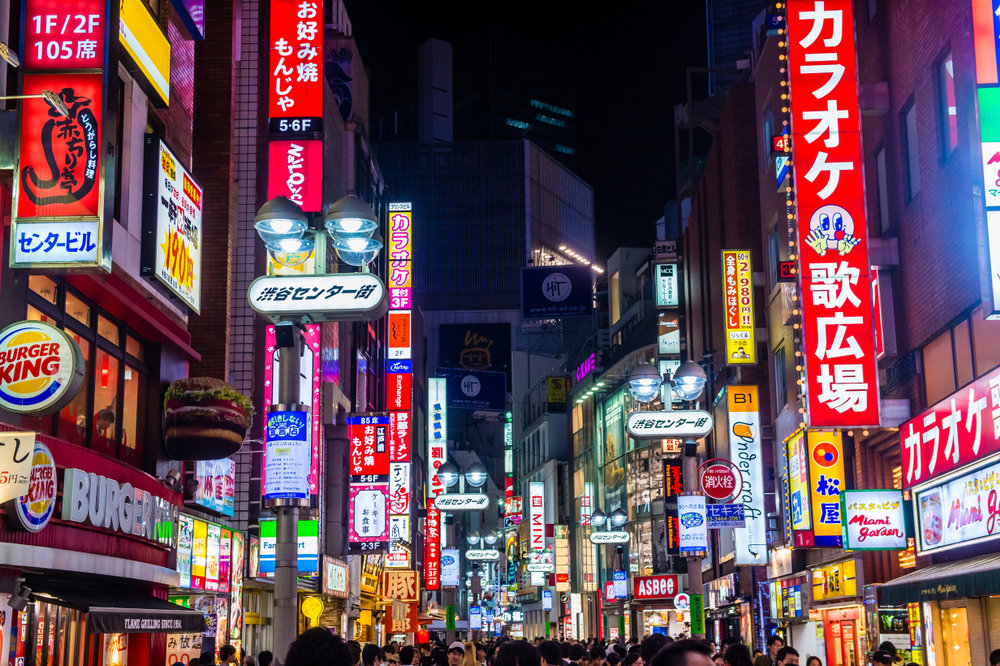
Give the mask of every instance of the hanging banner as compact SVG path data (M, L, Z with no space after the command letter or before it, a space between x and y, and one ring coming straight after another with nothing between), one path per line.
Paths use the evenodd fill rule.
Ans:
M761 435L758 393L757 386L728 386L727 391L728 420L730 451L731 460L742 473L743 483L741 492L734 501L744 504L745 527L735 529L736 565L767 565L767 546Z
M807 404L806 420L810 428L847 428L879 425L879 392L873 326L871 277L867 231L852 0L790 0L788 7L789 83L791 94L792 159L795 180L799 274L802 286L802 328Z
M807 434L809 471L813 524L814 546L819 547L842 547L841 501L841 491L846 487L844 470L842 437L840 431L809 431Z
M543 482L529 482L529 540L528 544L529 550L542 551L545 547L545 516L544 495L545 487Z
M434 506L433 499L445 491L445 487L437 475L437 469L447 460L447 386L445 378L427 378L428 404L428 419L427 436L428 440L426 513L424 535L425 545L424 570L426 590L437 590L441 587L442 565L440 543L440 511Z
M726 363L731 365L756 364L756 347L753 302L753 284L751 254L749 250L722 250L723 277L725 298Z

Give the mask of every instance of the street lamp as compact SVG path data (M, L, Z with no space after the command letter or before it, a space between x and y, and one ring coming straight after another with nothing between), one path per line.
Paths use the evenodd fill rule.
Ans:
M659 395L662 379L656 369L650 363L639 363L632 371L629 376L630 391L635 399L641 403L650 403Z
M488 476L487 470L482 463L477 461L472 464L466 469L465 474L466 481L472 486L478 488L482 486L486 483Z
M692 401L697 400L702 393L707 382L707 376L703 368L693 361L688 360L678 368L673 377L673 389L679 398L686 401Z
M349 195L333 203L325 217L325 227L334 240L334 247L341 260L350 265L360 267L365 266L373 260L383 246L381 239L372 237L377 233L378 219L372 208L364 201L353 195Z
M259 210L254 221L254 227L267 248L273 260L281 265L296 266L304 262L311 254L315 245L312 240L303 238L308 228L308 219L299 206L286 197L278 196L265 203Z
M592 513L590 517L591 523L594 526L600 528L606 523L607 519L607 515L600 509L595 509Z
M456 466L449 462L445 462L437 469L437 476L445 486L449 488L455 485L459 479L459 472Z
M476 545L480 542L481 538L479 532L474 530L467 535L467 540L470 545Z
M609 517L612 524L617 527L621 527L628 522L628 514L620 507L613 510Z
M486 533L483 537L487 545L493 545L499 540L499 535L495 529L493 529Z

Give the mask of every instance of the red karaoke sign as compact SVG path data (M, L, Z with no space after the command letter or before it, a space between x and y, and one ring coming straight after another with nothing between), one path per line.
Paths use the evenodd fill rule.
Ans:
M871 276L865 208L855 50L851 0L789 0L788 7L789 75L790 87L798 245L802 291L803 340L807 382L808 427L841 428L879 425L878 380L873 329Z
M322 3L317 0L271 0L271 26L269 118L322 118L323 78L323 44Z

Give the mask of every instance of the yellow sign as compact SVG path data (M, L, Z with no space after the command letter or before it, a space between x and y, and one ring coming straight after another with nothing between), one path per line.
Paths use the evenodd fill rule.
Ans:
M307 597L303 600L301 608L302 612L310 621L310 626L318 626L318 621L325 609L322 600L316 597Z
M385 571L383 575L383 583L382 596L387 599L406 602L419 602L419 580L417 572L412 570L397 570L395 571Z
M857 597L856 569L854 560L848 560L812 570L813 584L813 601L819 601L845 597Z
M842 535L840 494L845 488L845 479L842 436L840 431L827 432L809 431L807 435L810 496L815 547L842 547Z
M566 403L566 394L567 382L566 378L560 377L547 377L547 401L551 403Z
M749 250L723 250L722 255L725 301L726 364L756 364L756 347L753 304L753 284L751 254Z
M120 41L160 97L164 106L169 105L170 81L170 63L171 49L170 44L157 22L142 0L119 0L120 21L119 25Z
M812 515L810 507L809 468L804 431L799 431L787 441L788 482L789 486L789 501L792 529L796 531L805 530L810 530L812 526Z

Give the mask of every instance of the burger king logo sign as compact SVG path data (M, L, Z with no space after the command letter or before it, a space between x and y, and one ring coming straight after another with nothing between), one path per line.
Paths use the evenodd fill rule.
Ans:
M12 325L0 331L0 407L15 413L44 415L57 412L74 398L83 382L85 365L82 352L76 342L59 329L45 323L34 321L24 321Z
M51 451L37 439L34 445L28 493L5 504L9 514L14 514L17 518L16 524L31 532L38 532L47 525L55 510L57 490L56 481L56 469Z

